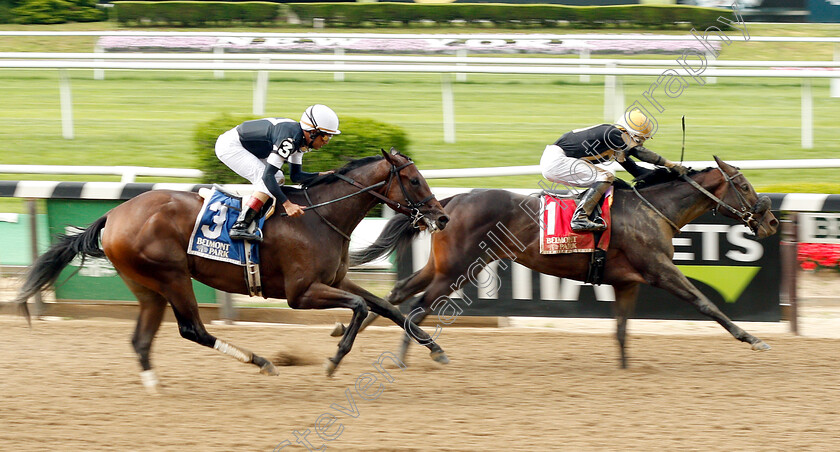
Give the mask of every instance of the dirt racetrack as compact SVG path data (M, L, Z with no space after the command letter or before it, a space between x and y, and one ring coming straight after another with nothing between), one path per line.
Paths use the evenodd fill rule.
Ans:
M445 367L432 363L424 349L413 347L407 369L386 368L396 380L384 383L380 394L365 401L354 384L358 376L375 370L371 364L384 352L396 350L398 329L376 327L362 334L333 379L324 377L322 361L334 352L336 340L328 336L329 327L209 325L211 333L268 357L282 351L302 359L297 365L281 368L282 377L264 377L254 368L179 338L175 323L164 324L154 345L152 359L166 391L162 397L148 397L140 383L137 364L129 343L133 323L106 319L38 321L30 332L20 318L0 315L0 450L270 451L285 439L295 443L294 431L307 431L311 449L350 451L506 451L673 450L826 451L840 448L840 338L795 337L785 332L761 335L774 349L758 353L720 331L709 334L634 334L630 334L631 369L618 369L616 343L610 335L561 331L544 328L444 328L439 341L453 361ZM335 418L335 423L321 431L335 438L327 443L315 433L316 422L323 414L322 423ZM306 450L301 444L283 450ZM355 418L347 395L355 402Z

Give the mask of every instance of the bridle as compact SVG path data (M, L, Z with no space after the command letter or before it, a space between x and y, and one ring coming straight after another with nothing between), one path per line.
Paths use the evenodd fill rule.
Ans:
M751 206L749 202L737 188L735 184L734 179L738 177L744 177L740 171L736 172L733 176L729 176L723 169L717 168L736 195L738 200L739 205L737 209L728 204L701 186L695 181L686 175L680 176L699 191L717 203L717 205L712 211L720 212L720 208L724 208L730 212L738 218L756 234L758 233L758 227L761 218L771 206L769 197L765 196L759 197L755 204Z
M378 199L396 212L404 214L410 218L412 226L417 227L419 222L424 218L420 208L427 205L427 203L435 198L433 193L420 201L414 202L399 175L402 170L409 166L414 165L414 162L409 159L407 162L399 166L389 161L391 167L387 181L378 183L373 186L367 187L352 179L340 174L334 174L340 179L358 188L365 190L375 186L385 185L385 187L381 194L379 191L370 191L369 193ZM405 199L404 205L387 197L384 193L388 193L395 176L401 190Z
M335 173L336 177L360 189L359 191L331 200L313 205L308 193L308 186L303 188L305 196L310 205L303 208L303 210L315 210L321 219L334 230L349 241L350 237L325 218L316 208L341 201L363 193L368 193L376 198L398 213L404 214L410 218L413 227L418 227L418 223L424 219L420 208L436 197L432 194L418 202L414 202L404 185L399 175L402 169L415 164L410 160L406 163L399 166L389 161L391 166L387 180L372 185L366 186L355 180L344 175ZM383 194L388 192L395 175L405 199L405 204L394 201ZM377 189L384 186L381 194Z
M741 220L754 234L758 235L758 227L760 223L760 217L764 215L771 207L771 202L768 196L761 196L751 208L749 202L740 192L735 185L734 179L739 176L744 177L739 170L735 175L730 176L720 168L717 168L736 195L740 204L738 209L731 206L704 188L698 183L686 175L680 177L717 204L712 210L714 212L719 212L721 208L724 208ZM631 186L633 190L640 199L649 207L662 218L679 234L680 228L672 221L639 193L635 186Z

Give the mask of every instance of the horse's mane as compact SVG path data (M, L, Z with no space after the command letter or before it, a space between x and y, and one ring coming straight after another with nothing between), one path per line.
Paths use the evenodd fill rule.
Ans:
M353 170L381 160L385 157L381 155L375 155L352 160L331 174L317 176L303 186L306 188L310 188L317 185L326 185L341 180L335 175L338 174L344 175ZM283 190L288 193L293 193L302 192L302 190L297 188L286 186L282 186Z
M664 167L659 167L644 176L636 181L635 186L637 189L646 188L653 186L675 181L680 178L679 174ZM617 178L612 185L618 190L625 189L630 189L631 185L627 182ZM713 166L702 170L696 170L690 169L687 175L691 176L700 173L707 172L714 169Z

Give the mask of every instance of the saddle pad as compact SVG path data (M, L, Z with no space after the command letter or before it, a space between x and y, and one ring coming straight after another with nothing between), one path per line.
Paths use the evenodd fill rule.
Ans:
M190 239L190 245L187 253L209 259L245 266L247 264L245 256L244 241L240 240L232 241L229 236L229 230L235 222L241 209L241 199L237 197L231 197L214 189L209 197L206 197L195 223ZM258 247L256 243L251 243L251 256L254 264L259 264ZM260 218L258 227L262 228L265 218Z
M610 206L612 202L612 187L608 192L604 195L601 207L601 216L607 224L607 228L601 236L600 242L596 245L593 232L576 233L571 230L570 223L576 205L574 199L559 198L546 194L541 197L540 222L540 254L555 254L585 252L591 252L598 248L606 250L608 247L611 233Z

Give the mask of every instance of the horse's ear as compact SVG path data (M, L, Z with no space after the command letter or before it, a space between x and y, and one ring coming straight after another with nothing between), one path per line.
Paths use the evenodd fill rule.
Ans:
M394 163L391 157L391 154L390 154L383 149L381 149L382 154L387 161L392 163L392 164Z
M394 147L392 146L390 149L390 153L393 155L397 155L399 154L398 150Z
M718 167L728 174L729 174L735 171L735 168L720 159L716 156L713 156Z

